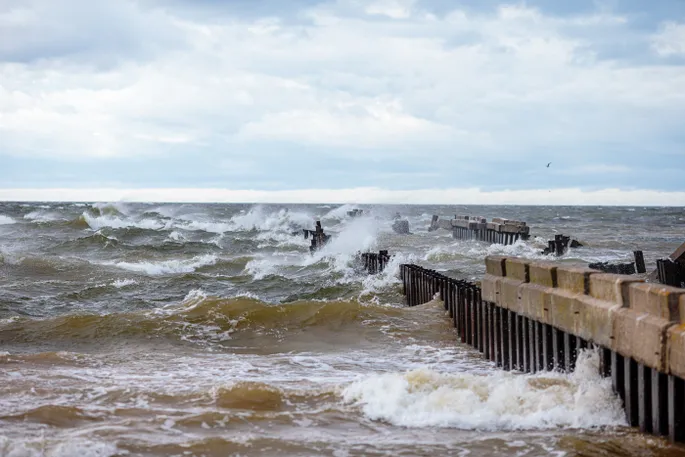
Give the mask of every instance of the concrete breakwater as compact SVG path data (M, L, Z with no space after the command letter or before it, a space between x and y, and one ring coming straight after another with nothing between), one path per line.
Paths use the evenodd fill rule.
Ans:
M623 400L628 423L644 432L669 436L672 441L685 441L685 290L658 284L649 284L634 276L608 274L588 268L496 256L486 257L486 274L479 285L471 282L447 277L435 271L415 265L404 264L399 269L408 306L420 305L439 295L456 328L460 341L474 347L503 369L533 372L555 369L573 371L579 350L592 347L599 351L601 375L611 377L614 390Z
M433 216L429 230L445 229L452 231L454 239L476 240L499 244L510 245L521 239L525 240L529 238L530 234L530 229L525 222L500 218L493 218L489 223L485 217L462 215L455 215L455 219L442 220L437 216Z

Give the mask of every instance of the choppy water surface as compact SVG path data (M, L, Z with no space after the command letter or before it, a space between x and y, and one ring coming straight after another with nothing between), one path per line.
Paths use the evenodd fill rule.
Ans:
M586 244L558 261L618 261L631 259L633 249L643 249L648 265L675 249L685 238L685 211L679 208L364 207L365 217L352 219L345 214L353 207L336 205L296 206L129 204L0 204L0 456L161 456L287 455L658 456L685 455L684 449L626 428L622 411L607 382L596 375L596 354L585 353L575 374L548 373L529 375L500 372L471 349L456 343L455 333L436 302L404 309L397 273L400 262L420 263L457 277L478 278L482 273L486 254L509 254L535 258L554 233L569 234ZM432 213L448 217L454 213L521 218L532 226L533 239L507 247L452 240L448 231L426 232ZM354 268L356 251L386 249L396 255L387 271L376 277L367 277ZM312 228L317 218L334 238L324 249L310 256L301 228ZM410 220L412 235L392 234L391 223L396 211Z

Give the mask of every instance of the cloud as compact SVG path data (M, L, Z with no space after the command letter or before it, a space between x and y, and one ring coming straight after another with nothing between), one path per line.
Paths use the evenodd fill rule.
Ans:
M286 4L268 2L248 14L224 2L66 0L58 5L51 0L7 1L0 6L0 155L3 160L48 159L76 164L91 161L155 161L160 174L169 173L170 163L231 161L252 164L248 171L264 181L285 181L291 170L270 167L276 157L287 155L298 165L315 154L321 169L334 165L351 173L341 174L335 186L348 186L361 158L372 157L370 174L389 167L379 161L407 162L418 168L430 160L448 181L452 169L444 164L484 168L501 186L514 186L510 162L547 162L572 157L577 167L584 162L643 169L672 167L682 163L682 120L685 116L685 72L678 62L615 57L610 52L630 42L631 50L671 57L682 54L682 25L671 21L654 30L641 30L633 22L633 15L606 9L559 15L529 3L477 8L458 2L439 9L436 1L378 0L299 1ZM644 185L659 187L663 181L656 179ZM557 185L576 184L562 179Z
M676 55L685 55L685 24L668 21L662 25L658 33L654 34L652 38L652 46L655 52L661 56L666 57Z
M0 201L76 201L80 202L99 201L157 202L288 203L419 204L546 205L658 206L685 206L685 192L664 192L648 190L632 190L606 189L587 191L576 188L554 189L549 191L525 190L484 191L478 188L447 188L419 189L410 191L385 189L372 187L341 189L302 189L269 191L259 190L237 190L213 188L181 188L135 189L107 188L81 189L0 189Z

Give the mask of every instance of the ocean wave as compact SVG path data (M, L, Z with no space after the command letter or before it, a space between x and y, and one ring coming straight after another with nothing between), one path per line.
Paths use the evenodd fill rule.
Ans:
M290 233L296 230L314 226L314 219L310 214L282 209L272 212L266 212L263 206L258 205L246 212L232 217L229 223L231 231L282 231Z
M327 213L320 219L324 220L328 220L332 219L337 220L341 220L349 217L347 214L347 212L357 208L355 205L349 204L345 204L331 210Z
M271 305L250 296L240 296L233 298L210 297L200 290L193 290L179 305L148 311L99 315L93 314L76 314L44 319L17 318L0 323L0 343L77 340L94 340L101 341L113 338L128 338L137 336L147 338L168 338L173 340L201 343L216 343L230 340L244 332L284 337L291 332L298 333L307 328L318 327L337 328L348 325L380 328L388 324L386 319L403 315L403 309L387 306L363 304L357 301L302 301L276 305Z
M427 369L419 369L404 373L391 373L368 376L344 388L343 397L346 402L357 405L366 416L373 420L382 420L398 426L413 427L446 427L470 430L518 430L566 428L586 428L626 425L620 399L612 393L611 379L599 377L597 365L598 357L596 352L585 351L579 355L576 371L569 374L547 372L531 375L524 375L506 372L484 375L462 373L446 374Z
M63 217L56 213L47 211L37 210L28 213L24 215L24 219L39 223L43 223L63 220Z
M187 259L175 259L160 261L120 262L105 262L104 265L109 265L126 270L149 275L154 276L170 274L187 273L193 272L202 267L215 264L218 260L215 255L203 255Z
M148 230L157 230L168 229L171 224L169 221L163 222L156 219L144 219L136 220L108 215L94 216L86 212L81 215L81 219L93 230L100 230L104 228L109 228L118 229L135 227L136 228Z
M43 438L32 439L28 438L20 440L13 439L0 435L0 450L6 453L8 457L12 456L25 457L71 457L75 456L86 457L113 457L122 455L122 450L118 448L115 444L102 441L95 441L76 436L70 437L64 441L50 440ZM123 455L129 454L126 451Z
M14 219L8 216L2 215L0 215L0 225L6 225L15 224L16 222Z

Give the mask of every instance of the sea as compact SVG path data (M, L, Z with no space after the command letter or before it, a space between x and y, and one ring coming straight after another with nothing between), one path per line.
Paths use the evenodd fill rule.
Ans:
M620 400L612 393L610 381L597 375L598 356L591 349L581 354L576 372L527 374L501 371L471 348L460 343L438 299L413 308L406 307L398 275L400 263L416 263L458 278L478 280L484 272L484 257L495 254L565 262L632 261L634 249L642 250L649 269L685 241L684 208L347 205L272 205L121 203L4 203L0 203L0 456L25 457L204 456L685 456L685 448L627 427ZM508 246L453 239L447 230L427 231L433 214L449 218L457 214L525 220L531 228L531 239ZM357 253L383 250L394 256L383 273L370 277L359 267ZM584 245L558 258L541 254L555 234L569 235ZM313 254L302 229L313 229L319 220L331 241ZM409 221L411 234L394 234L392 226L396 214ZM357 218L347 214L354 209L364 210Z

